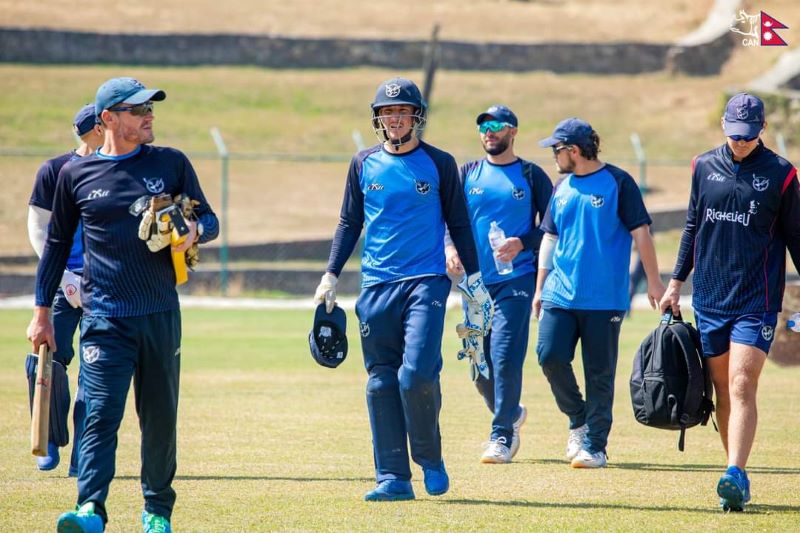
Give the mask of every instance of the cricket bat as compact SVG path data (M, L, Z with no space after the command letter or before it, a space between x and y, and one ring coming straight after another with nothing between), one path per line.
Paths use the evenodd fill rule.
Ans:
M33 455L42 457L47 455L47 449L49 437L49 423L51 396L52 372L53 358L48 345L43 343L39 346L37 371L32 411L31 434L31 450Z

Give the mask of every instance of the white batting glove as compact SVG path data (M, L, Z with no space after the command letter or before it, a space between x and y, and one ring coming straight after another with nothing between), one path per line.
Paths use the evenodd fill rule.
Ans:
M336 300L336 286L338 282L338 277L331 273L325 273L322 277L320 283L315 291L314 300L315 305L318 305L324 302L326 305L326 313L332 313Z
M68 302L73 308L77 308L81 307L81 276L68 270L65 270L60 283L60 286Z
M476 334L462 323L456 326L456 331L458 335L462 340L463 349L458 352L457 357L460 360L466 358L470 359L471 367L471 376L473 381L477 380L479 374L489 381L491 375L490 370L485 358L483 343L484 337Z
M465 315L464 325L478 335L485 336L490 331L493 314L493 303L487 289L482 280L480 272L476 272L468 276L466 274L457 286L462 293L462 305Z

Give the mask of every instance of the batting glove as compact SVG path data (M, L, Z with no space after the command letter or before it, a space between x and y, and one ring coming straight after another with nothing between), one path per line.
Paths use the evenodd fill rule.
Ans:
M457 357L460 360L466 358L470 359L471 367L471 376L473 381L477 380L479 375L483 376L486 380L490 380L490 370L485 358L483 346L483 341L484 337L473 332L462 323L456 326L456 332L462 341L463 349L458 352Z
M316 306L324 302L326 305L326 312L330 314L333 310L336 300L336 286L338 282L338 277L331 273L325 273L322 277L320 283L315 291L314 302Z
M487 289L482 280L480 272L476 272L468 276L466 274L457 286L462 293L462 305L465 315L464 325L478 335L485 336L490 331L493 314L493 303Z
M81 307L81 276L68 270L65 270L60 283L60 286L68 302L73 308L77 308Z

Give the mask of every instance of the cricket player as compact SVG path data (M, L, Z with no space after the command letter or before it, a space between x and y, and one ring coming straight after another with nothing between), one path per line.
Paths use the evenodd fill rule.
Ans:
M108 520L105 503L114 474L117 437L132 377L141 431L141 476L144 501L142 524L145 533L168 532L176 493L171 486L176 470L176 429L180 363L181 320L171 251L184 254L196 241L205 242L216 237L219 222L207 202L190 161L178 150L153 146L153 102L166 99L164 91L147 88L133 78L113 78L101 85L96 94L95 113L104 128L104 144L95 154L69 162L59 176L47 240L37 272L36 305L28 333L35 353L42 342L57 350L49 311L70 251L76 227L82 224L85 261L81 287L84 314L81 324L81 381L87 406L85 428L80 450L77 508L58 517L58 532L102 532ZM149 219L132 206L153 205L154 197L166 194L170 197L184 193L198 202L193 216L181 221L168 209ZM186 239L171 249L173 229L188 228Z
M552 148L558 172L565 175L556 185L541 227L545 233L539 252L539 266L533 310L540 318L537 351L540 363L560 410L569 417L569 435L566 454L573 468L599 468L607 465L606 448L611 427L620 327L629 304L629 268L632 239L635 243L645 268L650 304L655 309L665 289L660 279L654 247L649 228L651 221L636 183L626 171L597 159L601 140L589 123L577 118L568 118L559 123L551 136L541 141L540 146ZM586 392L585 400L578 386L572 365L578 338L581 342Z
M372 124L381 143L357 154L352 160L347 179L339 224L336 230L327 269L315 294L315 301L322 304L327 294L335 296L337 278L365 228L362 262L362 291L356 303L365 365L368 374L367 403L372 433L377 486L365 494L366 501L390 501L414 499L408 453L423 469L425 490L432 495L441 495L449 490L449 479L442 456L439 417L441 398L439 376L442 365L441 347L446 301L452 285L446 275L443 237L447 226L468 274L459 285L471 303L474 319L470 326L485 333L491 318L491 301L481 279L470 225L458 179L458 169L452 156L419 140L418 134L425 126L427 106L416 84L402 77L381 82L372 105Z
M459 173L476 244L481 272L494 304L494 312L490 334L483 338L483 348L489 371L488 378L477 372L473 373L476 386L494 417L489 440L480 461L489 464L509 463L520 448L520 428L527 418L527 409L520 402L522 386L522 371L527 349L532 299L534 294L538 251L543 233L537 226L544 216L553 188L550 179L538 165L519 158L514 151L514 143L518 130L518 119L511 109L502 105L493 105L476 118L481 143L486 153L485 158L469 162L461 167ZM446 248L448 272L452 275L464 275L457 249L448 241ZM506 242L494 251L488 237L492 221L505 231ZM495 261L495 255L500 261L513 263L513 272L504 275L499 273Z
M59 447L65 446L69 443L68 420L70 399L69 385L66 370L74 356L73 339L82 314L80 295L80 281L83 268L83 253L80 223L73 238L73 245L53 303L52 317L56 343L61 347L53 356L52 390L49 438L46 457L37 457L38 470L46 471L55 469L60 461ZM80 140L79 148L46 161L37 172L29 202L28 217L28 229L29 239L37 256L41 257L43 251L52 210L57 178L60 170L67 162L91 154L102 145L104 137L102 129L97 122L93 104L88 104L78 111L73 120L73 131ZM70 477L77 477L78 454L85 414L85 405L81 388L78 383L73 411L73 445L68 473ZM29 353L25 363L30 395L32 401L38 361L35 355Z
M784 291L787 247L795 267L800 271L800 190L795 166L766 147L760 137L767 126L764 103L756 96L741 92L729 99L721 123L727 142L694 158L692 165L692 184L686 222L672 279L660 304L662 312L671 307L675 314L680 312L680 287L694 268L692 304L701 338L702 348L715 390L718 429L726 455L727 469L718 482L716 490L724 511L743 511L750 498L750 482L745 469L754 442L757 422L757 391L759 378L773 339Z

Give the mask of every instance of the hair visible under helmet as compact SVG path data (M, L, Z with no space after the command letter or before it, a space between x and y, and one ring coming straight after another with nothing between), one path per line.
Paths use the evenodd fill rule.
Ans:
M380 84L377 90L375 98L371 104L373 129L380 142L389 141L396 150L411 140L413 135L419 136L420 132L426 127L427 106L418 87L410 80L398 77L387 80ZM414 123L410 132L399 139L395 140L390 139L382 122L379 117L378 112L380 108L394 105L409 105L415 107L415 112L413 116Z

